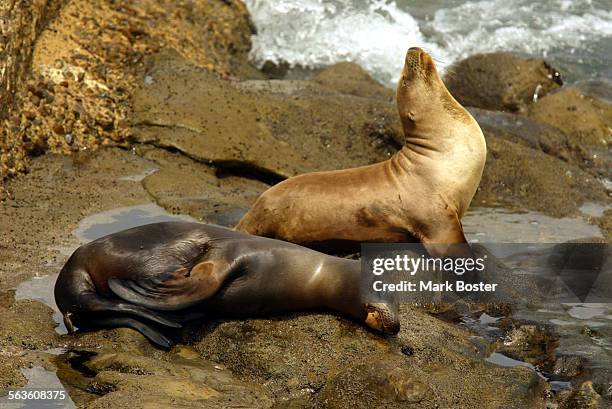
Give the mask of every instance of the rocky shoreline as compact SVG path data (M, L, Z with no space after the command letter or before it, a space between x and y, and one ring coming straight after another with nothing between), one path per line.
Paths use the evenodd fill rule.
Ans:
M9 232L0 238L0 394L28 383L21 368L44 368L56 374L78 407L150 407L176 405L183 407L419 407L544 408L547 401L562 409L607 407L612 401L610 370L593 369L577 358L557 356L555 331L508 318L498 324L508 343L474 341L474 333L450 318L457 312L405 306L402 311L402 330L397 338L383 339L348 321L324 314L315 313L242 321L211 321L187 328L181 335L186 345L167 351L157 350L133 330L119 329L69 336L56 334L51 309L37 301L16 299L15 288L23 281L56 273L79 242L73 233L84 216L119 207L155 203L172 213L189 215L198 220L232 226L270 184L302 172L363 165L385 159L402 144L393 91L379 85L355 64L342 63L320 71L307 80L271 79L247 62L253 28L244 4L236 1L182 2L147 0L130 6L98 1L46 2L58 15L33 32L31 66L25 61L11 67L12 110L2 113L0 176L3 180L0 223ZM449 70L446 80L455 97L470 109L487 137L488 157L482 182L472 206L536 212L555 217L582 217L601 228L602 237L590 239L610 242L612 231L609 146L612 141L612 108L609 88L562 85L556 71L544 62L501 53L467 58ZM572 388L556 393L534 370L521 366L505 368L483 360L494 350L572 379ZM602 215L583 215L582 207L593 202L606 209ZM585 328L584 343L595 337L610 339L608 333Z

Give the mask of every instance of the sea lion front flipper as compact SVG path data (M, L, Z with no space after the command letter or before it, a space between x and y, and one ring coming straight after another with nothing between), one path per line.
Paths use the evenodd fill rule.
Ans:
M446 222L442 223L435 229L429 232L421 238L422 244L430 255L434 257L473 258L473 253L464 234L462 225L457 214L448 214Z
M222 260L207 260L197 264L190 269L180 268L171 273L136 281L111 278L108 281L109 288L119 297L127 301L150 309L171 311L184 309L200 303L216 293L231 270L231 265Z

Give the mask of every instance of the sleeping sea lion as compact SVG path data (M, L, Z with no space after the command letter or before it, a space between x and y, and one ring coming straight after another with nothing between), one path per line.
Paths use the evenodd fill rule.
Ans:
M330 256L290 243L249 235L218 226L187 222L164 222L137 227L109 235L79 247L71 256L59 274L55 287L55 299L69 331L102 327L129 327L139 331L154 343L164 347L172 346L172 342L158 327L179 328L182 321L201 313L229 316L247 317L310 309L329 309L383 333L396 334L399 330L396 304L364 302L360 288L361 265L359 261Z

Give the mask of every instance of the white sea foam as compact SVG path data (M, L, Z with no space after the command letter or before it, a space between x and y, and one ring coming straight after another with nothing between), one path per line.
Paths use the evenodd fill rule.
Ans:
M582 8L567 1L556 1L540 3L529 1L520 1L495 0L491 1L467 2L454 8L437 10L431 25L434 31L442 34L441 42L444 48L454 59L463 58L471 54L495 50L508 50L546 56L547 51L556 48L571 49L586 44L590 39L612 35L612 11L600 10L581 2Z
M505 50L545 56L552 50L564 50L571 53L578 47L587 47L595 40L612 36L612 11L593 1L572 2L565 0L549 0L544 2L496 0L486 1L468 1L454 6L433 10L431 18L416 19L408 12L419 10L410 0L389 1L385 0L245 0L259 33L253 39L252 60L261 66L266 60L310 67L320 67L340 61L352 61L358 63L384 83L393 84L402 67L405 50L411 46L421 46L432 54L442 69L456 60L475 53Z
M354 61L385 82L392 82L403 62L403 56L407 48L419 44L435 54L441 52L435 44L427 42L420 31L418 23L409 13L400 10L394 2L376 1L358 3L348 0L327 1L321 0L246 0L259 34L253 38L252 58L257 64L262 64L267 60L276 61L285 61L293 65L300 65L306 67L318 67L341 61Z

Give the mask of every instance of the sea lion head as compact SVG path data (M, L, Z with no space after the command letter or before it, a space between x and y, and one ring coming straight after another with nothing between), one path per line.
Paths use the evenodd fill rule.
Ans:
M453 118L465 121L469 115L465 110L450 94L439 75L432 57L419 47L412 47L407 51L404 66L397 87L397 102L400 118L405 132L409 133L419 126L431 119L440 121L440 115L445 113Z
M394 335L398 333L400 329L400 327L397 309L397 305L384 303L372 303L366 305L367 316L365 322L369 327L386 334Z

